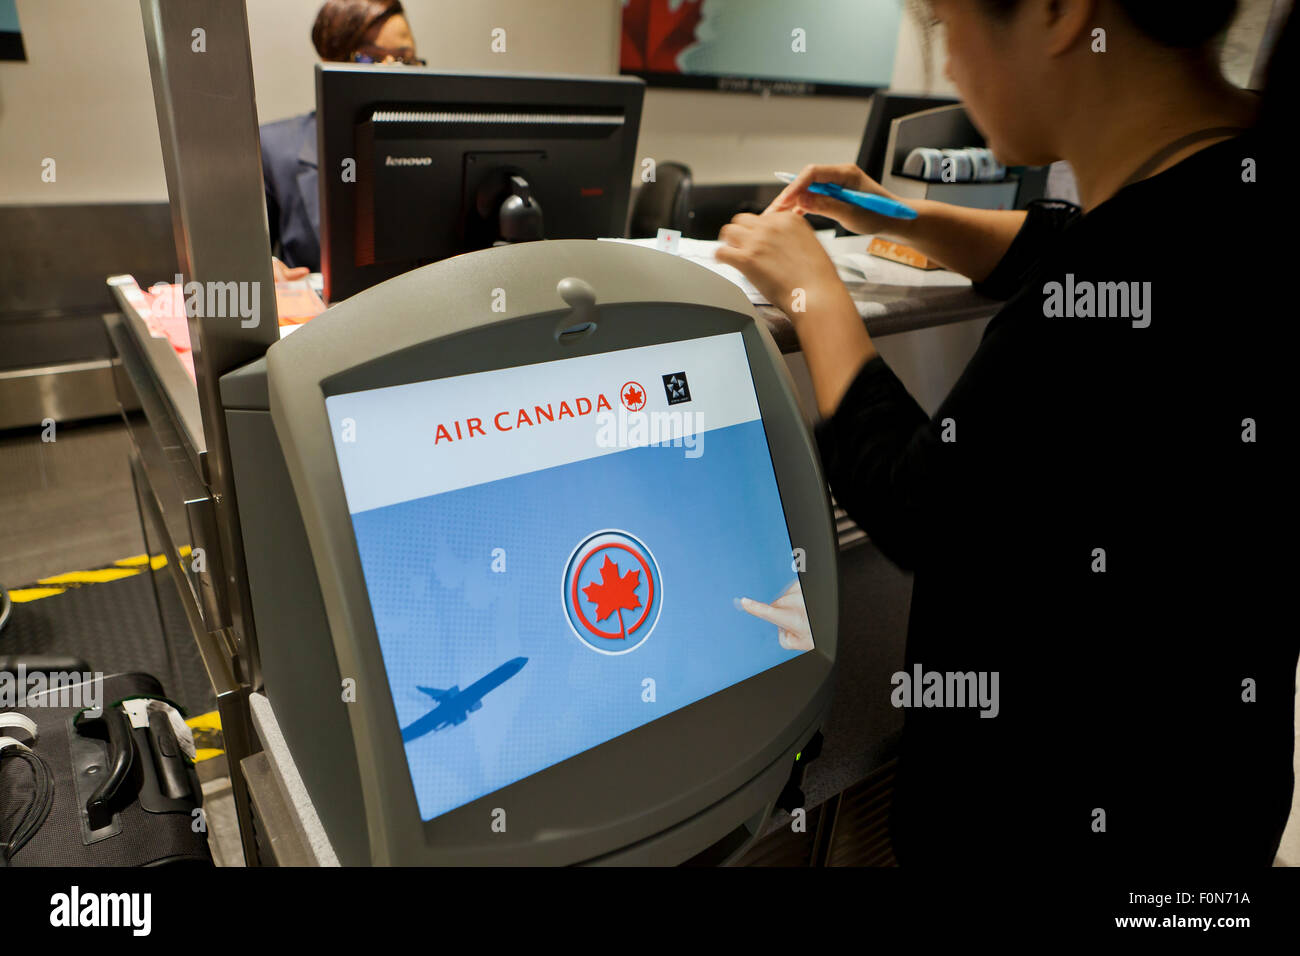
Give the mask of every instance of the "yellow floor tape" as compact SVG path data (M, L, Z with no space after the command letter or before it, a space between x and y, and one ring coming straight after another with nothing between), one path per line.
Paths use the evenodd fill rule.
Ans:
M147 566L155 571L167 565L167 558L164 554L152 555L142 553L118 560L108 567L63 573L40 579L32 586L8 590L12 603L25 603L61 594L70 588L122 579L141 573ZM196 763L224 754L224 743L219 712L213 711L186 720L193 732L196 748ZM191 552L189 545L179 548L180 557L187 557Z
M38 583L44 585L91 584L106 582L136 575L140 573L140 569L130 568L104 568L93 570L69 572L40 579Z
M9 591L10 598L13 603L24 603L55 595L64 593L65 588L60 587L56 588L31 588L15 589Z
M196 750L195 763L219 756L224 753L224 743L219 712L214 711L186 720L193 733Z
M113 562L111 566L101 568L67 572L40 579L32 586L10 589L8 593L12 602L17 604L26 603L64 593L70 587L107 582L133 576L140 573L147 567L157 570L167 565L167 557L162 554L155 555L139 554ZM178 550L182 557L188 556L191 550L189 546L183 546Z

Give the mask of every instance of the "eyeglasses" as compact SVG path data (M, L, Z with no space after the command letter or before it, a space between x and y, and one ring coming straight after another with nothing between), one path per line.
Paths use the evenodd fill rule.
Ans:
M376 64L382 64L390 58L395 62L407 65L422 66L428 65L426 60L415 56L412 47L388 48L372 45L362 47L353 54L352 59L355 63Z

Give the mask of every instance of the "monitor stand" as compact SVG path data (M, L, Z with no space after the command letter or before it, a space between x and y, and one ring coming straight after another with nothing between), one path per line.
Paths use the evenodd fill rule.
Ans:
M524 176L502 170L500 178L492 176L479 188L475 204L480 217L479 227L490 232L494 221L496 225L492 246L540 240L544 238L544 221L540 205L532 194L532 187Z

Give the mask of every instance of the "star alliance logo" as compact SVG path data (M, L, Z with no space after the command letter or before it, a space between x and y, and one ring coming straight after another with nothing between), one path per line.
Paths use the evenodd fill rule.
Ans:
M666 374L662 376L668 404L671 406L679 403L692 401L686 375L684 371L675 373Z

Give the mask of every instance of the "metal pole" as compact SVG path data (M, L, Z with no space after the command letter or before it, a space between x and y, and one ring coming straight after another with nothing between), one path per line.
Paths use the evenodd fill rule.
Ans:
M270 254L247 18L244 0L140 0L179 263L186 282L187 309L206 450L201 457L201 477L212 493L223 580L213 582L228 609L237 677L256 689L260 676L224 416L218 388L220 375L262 355L279 337Z
M220 376L262 355L279 337L267 223L246 8L243 0L140 0L179 264L182 274L203 431L197 465L208 497L186 502L194 543L220 552L208 555L206 572L196 572L214 610L209 619L193 613L190 621L217 692L234 797L247 863L259 862L248 792L242 774L243 761L256 747L247 708L247 694L260 686L261 678L234 483L219 384Z

